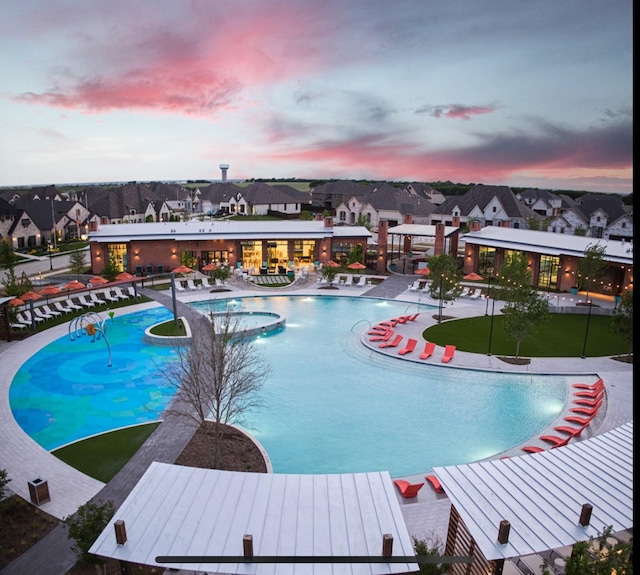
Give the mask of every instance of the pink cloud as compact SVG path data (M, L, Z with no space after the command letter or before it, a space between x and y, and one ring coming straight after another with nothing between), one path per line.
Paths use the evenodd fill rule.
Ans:
M296 5L253 6L251 10L218 13L214 4L199 4L194 11L179 16L180 20L169 29L166 24L159 27L147 26L144 22L128 22L120 28L108 28L104 39L80 33L75 35L73 68L57 72L55 86L46 91L24 93L16 97L18 101L92 112L122 109L137 109L209 116L216 110L236 103L246 89L301 76L321 67L328 54L309 48L308 38L314 35L314 17Z
M419 115L428 115L437 118L445 117L455 119L470 120L474 116L488 114L495 112L496 108L492 106L466 106L458 104L453 104L449 105L423 106L414 112Z

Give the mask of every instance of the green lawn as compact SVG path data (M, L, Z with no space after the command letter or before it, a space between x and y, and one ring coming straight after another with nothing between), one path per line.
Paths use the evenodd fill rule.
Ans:
M552 314L549 321L541 325L534 337L522 342L519 351L519 357L581 357L583 350L587 328L588 314ZM489 337L491 330L491 316L483 316L468 319L450 320L426 329L423 333L424 338L439 345L454 344L458 350L479 353L488 353ZM614 333L611 327L611 316L592 315L590 319L585 356L589 357L623 355L628 354L628 344ZM516 356L516 343L508 338L502 327L502 316L495 315L491 340L491 351L493 355ZM444 309L443 316L448 312Z
M83 440L53 451L52 454L73 467L90 476L105 483L109 482L136 452L159 425L159 421L126 428L103 434Z

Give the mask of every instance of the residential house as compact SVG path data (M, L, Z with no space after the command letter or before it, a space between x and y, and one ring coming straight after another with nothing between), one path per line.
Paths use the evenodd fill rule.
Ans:
M443 223L450 226L454 218L458 218L461 226L474 221L479 221L482 227L489 226L497 226L527 229L531 220L543 221L543 217L521 202L508 186L497 186L478 184L469 189L464 195L448 197L431 215L429 224Z
M543 190L530 188L520 192L516 193L516 197L522 201L526 206L542 216L551 217L561 214L564 210L563 197L548 190Z
M299 191L289 185L270 185L263 182L256 182L246 187L242 187L228 183L214 183L201 191L202 200L210 202L211 206L233 215L276 215L280 217L300 217L302 203L309 203L310 199L309 195Z
M605 194L586 194L581 196L559 215L548 222L546 229L547 232L574 235L583 235L594 238L621 240L633 240L633 215L627 212L621 199L615 195Z

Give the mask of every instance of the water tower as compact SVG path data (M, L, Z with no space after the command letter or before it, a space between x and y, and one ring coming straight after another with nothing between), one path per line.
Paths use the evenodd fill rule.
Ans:
M221 174L222 182L226 182L227 180L227 171L229 167L229 165L227 164L220 164L219 167L221 170Z

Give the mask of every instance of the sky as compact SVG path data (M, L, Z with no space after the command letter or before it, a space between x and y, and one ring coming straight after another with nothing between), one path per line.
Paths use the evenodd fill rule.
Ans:
M559 190L632 193L633 0L195 0L0 0L0 186L125 181L221 180L220 164L228 164L228 180L252 178L355 179L394 181L476 183Z

